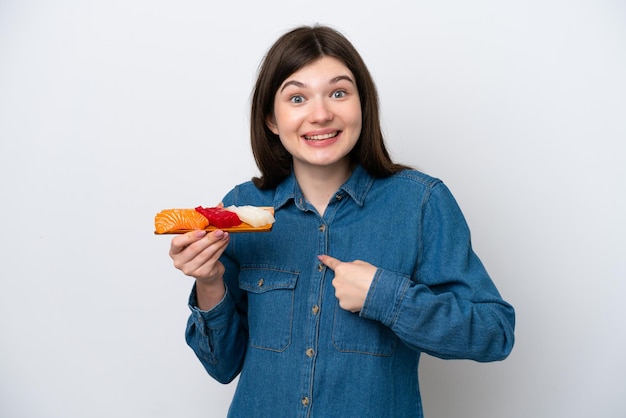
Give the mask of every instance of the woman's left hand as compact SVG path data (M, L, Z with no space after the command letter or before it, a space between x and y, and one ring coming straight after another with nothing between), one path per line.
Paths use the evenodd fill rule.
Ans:
M317 258L324 264L335 272L335 277L332 282L335 289L335 294L339 302L340 307L351 312L359 312L362 308L364 304L371 284L377 269L377 267L369 263L359 260L348 262L344 262L327 255L321 255Z

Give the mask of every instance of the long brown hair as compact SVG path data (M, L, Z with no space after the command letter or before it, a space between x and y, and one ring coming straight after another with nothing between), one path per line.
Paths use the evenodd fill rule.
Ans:
M317 25L317 26L301 26L290 31L281 36L268 51L261 65L252 97L250 128L252 151L261 176L252 178L255 185L263 190L275 187L290 174L292 167L292 158L280 141L279 137L271 131L267 125L267 120L273 116L275 95L282 83L292 74L308 64L324 56L334 57L344 63L354 76L359 93L362 111L362 128L360 137L350 154L351 161L362 165L370 175L377 177L387 177L408 167L393 162L386 149L380 125L378 97L377 91L370 73L357 50L342 34L332 28Z

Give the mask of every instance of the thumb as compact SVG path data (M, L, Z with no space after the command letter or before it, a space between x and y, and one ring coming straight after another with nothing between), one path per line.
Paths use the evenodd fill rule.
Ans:
M337 259L327 255L319 255L318 258L320 261L332 270L336 270L335 269L341 262L341 261Z

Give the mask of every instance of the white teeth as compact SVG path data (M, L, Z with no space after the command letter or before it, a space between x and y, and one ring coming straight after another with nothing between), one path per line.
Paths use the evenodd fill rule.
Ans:
M304 136L306 140L310 140L315 141L323 140L335 137L339 134L338 133L337 131L332 133L322 135Z

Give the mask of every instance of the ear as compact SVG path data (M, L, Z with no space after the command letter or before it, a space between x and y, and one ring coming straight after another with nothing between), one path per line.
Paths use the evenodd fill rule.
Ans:
M267 126L274 134L279 135L278 130L276 122L274 116L268 116L266 119L266 124Z

